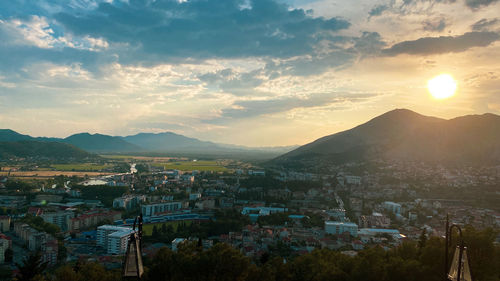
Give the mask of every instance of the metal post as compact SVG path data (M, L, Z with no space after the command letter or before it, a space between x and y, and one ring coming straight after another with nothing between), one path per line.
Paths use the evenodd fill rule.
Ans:
M452 224L447 231L449 232L449 237L447 242L451 243L452 230L454 227L457 228L457 229L459 233L460 246L459 247L459 256L457 274L457 281L460 281L462 264L462 258L464 246L462 234L462 230L461 230L460 226L456 225L457 224ZM449 246L446 246L446 250L448 247ZM447 252L446 255L448 254Z
M457 272L457 281L460 281L461 277L462 265L463 249L464 249L463 240L462 240L459 247L459 262Z
M444 272L444 276L445 276L444 280L447 281L448 279L448 253L449 227L449 216L447 213L446 217L445 236L445 257Z

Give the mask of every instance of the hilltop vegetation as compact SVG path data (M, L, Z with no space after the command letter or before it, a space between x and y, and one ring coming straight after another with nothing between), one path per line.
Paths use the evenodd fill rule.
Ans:
M0 159L19 158L49 159L69 159L82 160L88 158L96 158L97 156L89 153L72 145L68 144L53 142L27 141L17 141L15 142L0 142Z
M386 113L352 129L320 138L313 142L300 147L271 161L270 165L298 169L323 169L333 164L382 160L393 162L422 162L431 164L435 163L449 165L496 165L500 163L500 116L491 114L464 116L448 120L421 115L415 112L404 109L398 109Z
M145 268L144 281L189 280L225 281L236 280L243 281L247 280L276 281L331 281L363 281L367 280L376 281L443 281L444 239L434 237L417 242L405 242L397 248L386 251L380 247L376 247L361 251L356 256L351 256L327 249L315 250L313 252L285 260L274 252L263 253L258 260L252 260L227 244L219 243L204 252L196 241L180 244L177 252L162 247L153 257L144 259ZM493 244L497 233L490 229L478 231L468 227L465 233L465 241L469 248L470 264L474 280L487 281L496 281L500 276L500 248ZM40 274L37 267L30 269L38 273L34 280L73 281L121 280L120 270L105 270L102 265L95 263L79 263L75 265L67 264L55 270L54 274ZM19 274L33 277L23 269Z

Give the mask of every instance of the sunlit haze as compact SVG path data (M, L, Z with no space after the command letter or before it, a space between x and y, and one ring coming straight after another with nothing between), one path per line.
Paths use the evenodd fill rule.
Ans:
M10 0L0 4L0 127L35 136L66 137L74 133L87 132L114 135L129 135L141 132L173 132L208 141L255 146L270 146L304 144L320 137L353 127L394 108L407 108L426 115L448 118L471 114L500 113L500 1L361 0L357 1L323 0L136 1L104 0L70 1L30 1ZM439 103L435 100L450 93L440 91L428 95L427 82L441 73L450 73L458 86L456 95Z

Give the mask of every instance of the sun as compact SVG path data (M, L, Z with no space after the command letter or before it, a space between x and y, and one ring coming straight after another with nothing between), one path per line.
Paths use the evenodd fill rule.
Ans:
M444 99L452 97L454 95L457 88L457 84L451 75L447 74L442 74L433 78L428 81L427 87L431 95L436 99Z

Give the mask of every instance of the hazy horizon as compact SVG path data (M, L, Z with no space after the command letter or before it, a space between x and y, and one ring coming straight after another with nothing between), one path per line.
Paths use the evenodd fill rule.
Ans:
M247 145L235 143L220 142L204 139L200 139L192 136L186 135L182 135L186 137L198 139L201 141L205 141L229 145L251 147L286 147L299 146L307 144L312 142L315 140L324 136L335 134L343 131L351 129L357 126L365 123L380 115L370 117L361 123L353 125L353 127L348 128L341 130L333 132L327 133L314 139L308 141L304 143L291 144L287 145L262 145L258 146L254 145ZM30 137L65 138L77 134L86 133L93 134L97 134L108 135L100 132L79 131L68 135L61 136L43 135L42 136L36 135L31 135L30 134L15 130L11 128L0 128L1 129L10 129L18 133L32 136ZM137 134L148 133L158 134L165 133L173 133L178 134L178 133L171 131L155 132L140 131L127 135L109 135L112 136L123 137L137 135ZM463 116L455 116L450 118L446 118L437 116L423 115L448 120ZM470 115L495 114L490 112L484 112L486 113L471 114L467 114ZM404 109L412 111L411 109L403 108L396 108L395 110L400 109ZM388 112L384 112L383 114ZM421 113L415 112L419 114Z
M284 146L305 144L323 136L349 129L395 108L407 108L424 115L448 118L473 114L500 113L500 17L500 1L457 0L433 1L422 0L402 1L363 0L355 2L323 0L133 1L88 0L84 1L1 1L0 6L0 102L0 127L35 136L63 137L82 132L124 136L145 132L172 132L206 141L249 146ZM426 82L442 73L449 73L455 80L458 87L454 96L441 100L430 97Z

